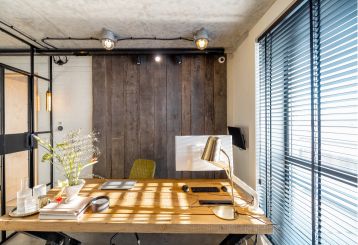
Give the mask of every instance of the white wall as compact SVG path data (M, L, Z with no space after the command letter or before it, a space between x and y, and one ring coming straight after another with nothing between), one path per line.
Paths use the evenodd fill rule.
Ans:
M53 74L53 113L54 141L55 142L61 141L64 135L70 131L80 129L83 134L89 133L92 129L92 57L78 57L70 56L68 63L62 66L54 65ZM88 168L83 171L82 175L88 177L92 172L92 168ZM60 176L58 171L55 171L54 178L55 183ZM64 131L58 132L57 128L61 122Z
M228 75L227 73L228 83L228 125L243 127L248 147L246 151L239 150L234 146L234 165L236 175L252 187L256 189L256 168L255 145L255 59L256 39L283 13L296 1L294 0L277 0L265 14L250 31L245 40L243 40L234 53L228 55Z

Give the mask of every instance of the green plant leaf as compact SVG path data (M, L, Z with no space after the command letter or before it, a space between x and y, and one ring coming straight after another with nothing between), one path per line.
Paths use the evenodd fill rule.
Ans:
M63 143L65 142L56 144L56 147L59 148L63 148L69 145L67 144L69 143Z
M48 153L45 153L42 157L42 162L48 161L52 159L53 158L52 154Z

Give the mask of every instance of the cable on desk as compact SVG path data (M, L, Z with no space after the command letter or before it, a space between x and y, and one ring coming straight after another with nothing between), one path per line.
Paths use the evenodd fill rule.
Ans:
M116 233L111 237L110 241L110 245L115 245L115 242L114 244L113 239L120 233Z
M257 244L258 235L256 234L254 242L254 245L258 245Z
M114 238L120 233L116 233L111 237L110 241L110 245L115 245L114 241L113 243ZM137 241L137 245L140 245L140 241L139 237L137 233L134 233L135 236Z

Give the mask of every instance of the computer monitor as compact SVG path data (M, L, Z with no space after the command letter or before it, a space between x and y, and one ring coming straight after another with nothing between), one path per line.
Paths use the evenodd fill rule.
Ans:
M176 171L218 171L223 169L217 167L211 164L206 161L200 159L209 136L207 135L202 135L200 136L175 136L175 147L176 167ZM222 149L227 153L229 157L232 163L233 161L232 139L231 135L216 135L221 138L222 144ZM223 163L228 164L227 158L224 154L220 154L220 159Z

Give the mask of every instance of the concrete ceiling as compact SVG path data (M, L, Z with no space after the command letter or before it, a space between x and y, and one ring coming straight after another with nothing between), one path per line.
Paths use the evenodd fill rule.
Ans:
M0 20L12 25L38 40L47 37L81 37L98 36L104 26L122 36L145 37L176 37L180 36L191 37L195 30L205 27L210 32L210 40L209 47L224 47L228 51L235 49L240 41L250 29L272 4L276 0L135 0L58 0L54 1L44 0L33 0L29 1L17 0L0 0ZM116 48L186 48L194 47L193 43L184 41L122 41L117 44ZM54 41L50 43L60 48L101 48L101 44L97 41ZM4 34L0 34L0 48L22 48L25 46L16 41L7 38Z

